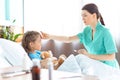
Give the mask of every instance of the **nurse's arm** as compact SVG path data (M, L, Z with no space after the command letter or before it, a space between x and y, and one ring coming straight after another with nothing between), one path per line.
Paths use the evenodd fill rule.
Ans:
M49 39L51 39L61 41L65 43L70 43L74 41L79 40L79 39L76 35L74 36L59 36L53 35L49 35Z
M93 59L100 60L111 60L115 59L115 53L111 53L111 54L97 55L93 54L87 54L87 56Z
M40 34L41 32L41 38L44 39L49 39L61 41L66 43L70 43L74 41L78 40L80 39L76 36L78 35L68 36L62 36L49 34L46 33L41 31Z

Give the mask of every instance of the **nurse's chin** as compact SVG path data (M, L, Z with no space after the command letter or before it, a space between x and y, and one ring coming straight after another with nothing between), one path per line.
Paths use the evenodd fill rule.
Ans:
M84 25L87 25L85 26L90 25L88 23L84 22Z

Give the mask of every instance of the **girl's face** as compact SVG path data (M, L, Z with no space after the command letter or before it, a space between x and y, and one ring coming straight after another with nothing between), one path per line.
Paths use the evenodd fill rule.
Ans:
M94 14L90 14L87 10L82 10L82 19L85 25L91 25L93 22Z
M31 48L33 51L36 50L41 50L41 39L39 35L35 42L31 42L30 45L31 43Z

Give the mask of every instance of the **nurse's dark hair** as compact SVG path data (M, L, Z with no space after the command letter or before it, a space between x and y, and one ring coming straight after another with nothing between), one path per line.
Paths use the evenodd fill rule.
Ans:
M91 14L96 13L97 17L97 19L100 19L100 21L104 26L105 24L101 14L100 13L98 9L97 5L96 5L93 3L89 3L87 4L84 6L83 6L82 10L86 10Z

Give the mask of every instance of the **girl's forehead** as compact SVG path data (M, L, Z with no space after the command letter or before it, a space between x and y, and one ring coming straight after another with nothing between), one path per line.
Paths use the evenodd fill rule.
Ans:
M37 40L41 40L41 37L39 36L38 35Z

